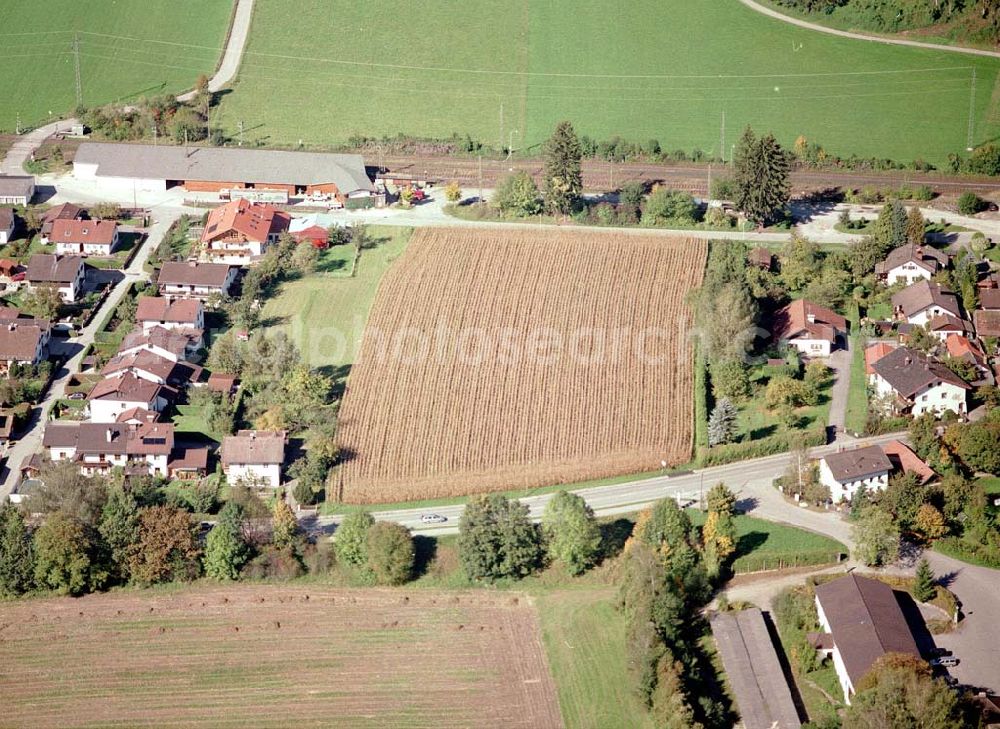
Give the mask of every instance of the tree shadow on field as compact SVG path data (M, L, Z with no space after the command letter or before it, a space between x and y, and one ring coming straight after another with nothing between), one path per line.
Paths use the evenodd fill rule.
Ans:
M754 531L738 537L736 548L736 554L740 556L749 554L763 545L768 539L768 534L764 532L760 532Z
M632 534L634 524L631 520L620 518L613 521L600 524L601 538L601 553L602 559L610 559L619 555L622 551L627 540Z
M418 534L413 536L414 554L413 578L415 579L425 575L429 566L437 556L437 542L436 538Z

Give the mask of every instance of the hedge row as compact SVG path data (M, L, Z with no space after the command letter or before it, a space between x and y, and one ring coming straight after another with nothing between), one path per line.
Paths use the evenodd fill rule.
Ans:
M797 439L801 434L805 447L815 447L825 445L827 440L826 426L820 425L803 431L774 435L763 439L716 446L711 448L699 447L697 457L698 466L705 467L723 465L738 461L768 456L791 451L793 439Z

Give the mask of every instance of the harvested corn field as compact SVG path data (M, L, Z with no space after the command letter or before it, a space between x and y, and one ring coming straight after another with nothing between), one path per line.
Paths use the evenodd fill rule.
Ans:
M381 282L340 412L339 434L346 459L339 472L339 499L351 503L375 503L442 497L568 482L659 468L662 462L684 463L691 454L693 417L691 315L684 303L686 293L701 282L708 244L696 239L598 231L496 229L421 229Z
M537 617L529 598L513 593L366 590L250 585L219 588L198 587L167 593L139 592L24 601L0 605L0 688L4 727L153 726L312 727L557 727L562 725L556 694L541 641Z

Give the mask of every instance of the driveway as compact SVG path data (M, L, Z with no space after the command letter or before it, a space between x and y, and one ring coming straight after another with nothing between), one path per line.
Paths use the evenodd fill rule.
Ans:
M853 353L850 349L850 339L844 338L844 348L833 351L826 362L833 372L833 383L830 394L831 402L828 426L835 428L835 441L844 440L846 423L846 413L850 389L851 373L851 368Z
M209 81L208 88L210 92L216 92L224 88L234 79L237 74L248 36L252 17L254 0L237 0L237 5L224 54L217 71ZM195 94L193 90L177 97L179 101L185 102L191 100Z

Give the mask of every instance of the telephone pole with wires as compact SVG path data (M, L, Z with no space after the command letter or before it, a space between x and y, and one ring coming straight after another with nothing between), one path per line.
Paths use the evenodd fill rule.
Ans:
M726 114L724 109L721 116L720 141L720 153L723 163L725 163L725 146L726 130L725 132L726 124Z
M79 31L74 34L72 50L73 50L75 71L75 84L76 104L78 108L83 105L81 68L80 59L80 50Z

